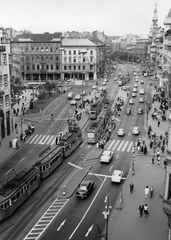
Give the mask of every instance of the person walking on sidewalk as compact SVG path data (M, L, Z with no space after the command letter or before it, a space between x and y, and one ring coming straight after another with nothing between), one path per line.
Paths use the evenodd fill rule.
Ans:
M130 186L130 193L132 194L134 187L134 185L131 181Z
M162 154L163 154L165 150L165 146L163 145L162 144L161 151L162 149Z
M160 156L158 156L157 159L158 165L160 165Z
M150 191L148 186L146 186L145 191L145 198L148 198L149 192Z
M152 198L153 197L154 189L152 186L150 189L150 198Z
M148 209L148 205L146 203L144 206L144 214L146 218L147 218L147 217L149 213Z
M154 154L152 157L152 164L154 164L155 156Z
M138 209L139 209L140 215L140 217L142 217L144 210L144 206L145 205L141 204Z

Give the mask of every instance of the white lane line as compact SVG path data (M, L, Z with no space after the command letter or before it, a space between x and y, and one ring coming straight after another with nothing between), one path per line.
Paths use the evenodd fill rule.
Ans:
M130 141L127 141L121 151L125 151L126 148L129 142Z
M23 161L25 158L24 156L19 162L19 163Z
M14 169L12 167L10 170L5 173L5 175L6 175Z
M32 135L31 138L30 136L26 142L27 143L31 140L32 140L35 135Z
M127 150L127 152L129 152L133 144L133 142L131 142Z
M105 183L107 177L105 177L102 183L97 192L89 206L82 218L79 223L70 236L69 239L71 239L74 234L77 230L86 216L87 214L94 202L101 189L102 188L104 183Z
M112 165L109 170L109 172L112 170L113 166L114 165Z
M36 140L34 143L36 144L38 142L42 136L41 134Z
M54 136L53 134L48 141L47 144L48 145L49 145Z
M34 135L36 136L29 142L31 143L37 138L38 134Z
M41 143L38 144L43 144L41 145L45 144L48 139L49 139L50 135L46 136L45 134L46 138L43 140L42 138Z
M42 142L44 139L45 137L46 139L46 135L44 135L40 141L39 140L38 144L42 144Z
M108 146L107 150L110 150L113 145L114 144L116 140L112 140L111 144Z
M52 146L54 144L56 140L56 136L54 136L54 138L52 142L51 143Z
M111 149L114 150L115 150L120 141L119 139L115 144L113 148Z
M117 149L117 151L119 151L124 143L126 142L124 141L123 140Z

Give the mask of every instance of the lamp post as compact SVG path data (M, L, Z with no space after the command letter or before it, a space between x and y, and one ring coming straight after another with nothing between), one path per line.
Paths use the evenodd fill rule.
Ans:
M108 218L110 206L109 205L109 194L106 186L105 181L100 178L99 174L94 173L89 170L85 169L85 168L74 164L70 162L68 162L68 164L80 170L84 170L85 171L90 175L92 175L96 177L101 181L103 186L104 186L106 194L105 209L105 211L103 213L105 221L105 240L108 240Z
M83 105L83 87L84 89L83 84L83 71L82 73L82 110L84 108ZM87 52L87 50L80 50L79 53L80 54L83 56L84 59L84 56ZM83 64L83 60L82 58L82 62Z

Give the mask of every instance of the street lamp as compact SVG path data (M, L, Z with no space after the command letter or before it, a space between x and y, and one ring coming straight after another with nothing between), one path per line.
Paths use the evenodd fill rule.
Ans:
M85 168L74 164L70 162L68 162L68 164L80 170L84 170L85 171L90 175L92 175L96 177L101 181L103 186L104 186L106 194L106 198L105 205L106 203L105 207L105 211L103 212L105 221L105 240L108 240L108 218L110 206L109 205L109 194L104 180L100 178L99 174L94 173L89 170L85 169Z
M67 51L63 48L59 48L59 50L61 53L61 91L63 94L63 81L64 81L62 73L62 52L66 52Z
M82 74L82 110L84 108L83 105L83 71ZM87 54L87 50L80 50L79 53L80 54L84 57L85 54ZM83 60L82 58L82 62L83 64Z

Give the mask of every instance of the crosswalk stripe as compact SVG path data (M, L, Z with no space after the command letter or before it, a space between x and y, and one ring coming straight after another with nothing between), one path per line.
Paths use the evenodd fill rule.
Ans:
M30 142L31 144L38 136L38 134L36 134Z
M35 140L34 144L35 144L41 139L42 135L41 135Z
M131 142L127 150L127 152L129 152L133 144L133 142Z
M52 146L54 144L56 140L56 136L54 136L54 138L52 142L51 143Z
M41 144L45 144L48 139L49 139L50 135L47 135L45 139L44 140L43 142L41 139Z
M113 148L111 149L114 150L115 150L115 149L119 143L120 141L119 139L115 144Z
M116 140L112 140L114 141L111 141L111 143L108 147L107 150L110 150L111 146L112 147Z
M45 134L40 141L39 140L38 144L43 144L43 140L47 137L46 136Z
M54 136L55 135L52 135L46 144L49 145Z
M125 151L126 148L129 142L130 141L127 141L122 149L122 151Z
M31 138L30 136L26 142L27 143L31 140L32 140L35 135L32 135Z
M117 147L117 151L119 151L124 143L126 141L122 141L118 148Z

